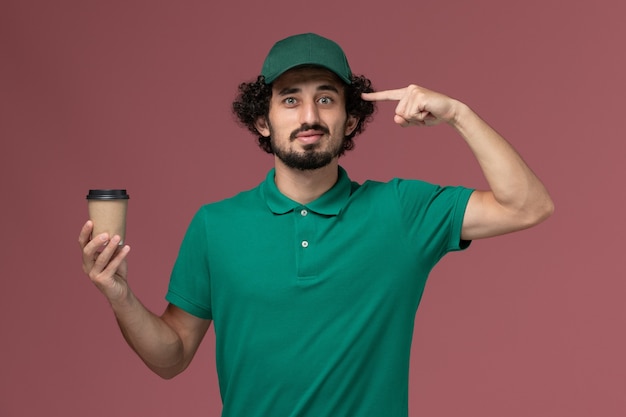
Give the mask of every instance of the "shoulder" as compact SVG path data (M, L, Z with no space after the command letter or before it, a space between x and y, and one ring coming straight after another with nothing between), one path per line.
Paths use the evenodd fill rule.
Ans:
M445 186L415 179L394 178L385 182L368 180L353 193L353 199L364 202L369 205L390 210L397 210L414 213L423 212L442 213L457 209L458 210L464 209L473 190L462 186Z
M375 195L382 194L395 195L401 197L406 195L417 196L429 196L450 187L443 187L439 185L420 180L414 179L394 178L388 181L367 180L356 189L356 193L362 193L366 195Z
M201 206L197 212L201 215L205 215L226 214L233 211L246 210L250 209L250 208L259 206L259 204L263 202L262 196L258 186L252 189L240 192L230 197L220 200L208 203Z
M194 230L198 232L209 230L216 230L231 227L252 214L256 211L262 210L263 206L267 207L259 195L258 187L244 191L230 197L201 205L196 211L192 217L188 226L188 232Z

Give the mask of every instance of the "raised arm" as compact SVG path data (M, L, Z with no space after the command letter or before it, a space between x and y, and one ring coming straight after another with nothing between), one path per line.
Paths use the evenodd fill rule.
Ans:
M541 222L551 215L554 209L553 203L545 187L510 144L466 105L460 101L415 85L411 85L406 88L363 94L363 99L372 101L385 100L394 100L398 102L393 120L401 126L430 126L445 122L454 128L466 142L475 156L490 187L488 191L475 191L470 198L465 214L462 231L462 239L469 240L491 237L528 228Z
M190 363L202 339L210 325L210 320L204 320L191 315L171 304L160 317L147 310L131 290L126 280L127 270L126 258L130 250L129 246L118 247L119 236L110 237L106 234L99 235L89 240L93 226L89 220L82 228L79 238L83 256L83 270L109 301L125 339L131 347L151 370L163 378L172 378L184 370Z

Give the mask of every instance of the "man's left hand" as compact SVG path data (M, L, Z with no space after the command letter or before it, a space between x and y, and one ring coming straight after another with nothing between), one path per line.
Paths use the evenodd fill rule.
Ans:
M438 124L442 122L453 124L457 113L457 108L460 103L456 100L442 94L414 85L410 85L404 88L392 90L388 90L362 94L362 99L368 101L398 101L395 111L394 122L403 127L414 126L430 126Z

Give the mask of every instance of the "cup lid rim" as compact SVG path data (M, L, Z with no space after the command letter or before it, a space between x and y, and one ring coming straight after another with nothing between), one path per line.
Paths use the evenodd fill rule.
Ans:
M128 199L131 197L127 193L126 189L90 189L88 195L87 193L86 199L91 200L103 200L124 199Z

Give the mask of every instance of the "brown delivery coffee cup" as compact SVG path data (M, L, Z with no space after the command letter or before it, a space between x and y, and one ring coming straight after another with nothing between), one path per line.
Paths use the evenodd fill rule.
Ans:
M119 245L123 244L125 238L126 220L126 216L129 196L125 189L91 189L86 197L88 201L89 218L93 223L92 237L102 233L108 233L111 238L115 235L119 235L121 238Z

